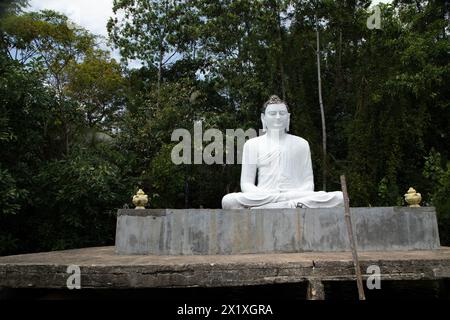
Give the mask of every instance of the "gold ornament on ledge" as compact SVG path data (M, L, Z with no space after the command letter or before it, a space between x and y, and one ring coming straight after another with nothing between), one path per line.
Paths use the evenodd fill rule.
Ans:
M406 194L404 196L406 202L408 203L409 207L420 207L420 205L419 205L422 199L421 194L416 192L416 191L414 188L410 187Z
M133 196L133 200L132 201L135 206L136 206L135 209L145 209L145 207L148 203L148 195L146 195L142 189L139 189L136 195Z

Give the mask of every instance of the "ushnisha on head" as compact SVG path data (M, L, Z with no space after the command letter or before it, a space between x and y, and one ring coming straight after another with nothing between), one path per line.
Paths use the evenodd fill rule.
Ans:
M263 127L264 132L271 130L283 131L287 132L289 131L290 115L287 104L276 95L272 95L269 100L265 102L261 111L261 119Z

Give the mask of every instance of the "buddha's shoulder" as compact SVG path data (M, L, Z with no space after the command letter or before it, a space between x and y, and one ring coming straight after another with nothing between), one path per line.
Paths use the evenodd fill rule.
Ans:
M293 135L289 134L287 135L291 143L308 147L309 145L308 141L305 139L298 136Z
M292 145L304 147L309 147L309 145L308 141L301 137L289 134L287 134L287 142ZM266 142L265 137L265 135L261 135L250 139L245 142L245 145L249 146L254 146L267 143Z
M259 143L263 141L264 137L264 135L259 136L253 137L249 139L245 142L245 145L254 145Z

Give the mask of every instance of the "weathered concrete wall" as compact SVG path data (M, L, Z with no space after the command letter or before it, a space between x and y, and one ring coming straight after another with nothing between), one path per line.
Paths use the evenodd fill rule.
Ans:
M172 209L142 210L122 209L118 211L116 238L116 251L120 254L145 254L168 255L269 253L281 252L326 251L349 251L349 244L343 208L326 209L243 210L199 209L176 210ZM431 207L414 208L394 207L383 207L379 208L351 208L352 221L357 240L358 249L362 251L418 250L438 249L440 246L435 209Z

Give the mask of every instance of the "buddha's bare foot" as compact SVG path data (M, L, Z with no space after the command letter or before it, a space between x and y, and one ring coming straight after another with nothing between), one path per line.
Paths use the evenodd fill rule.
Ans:
M306 208L308 207L304 204L300 202L299 201L296 205L297 208Z

